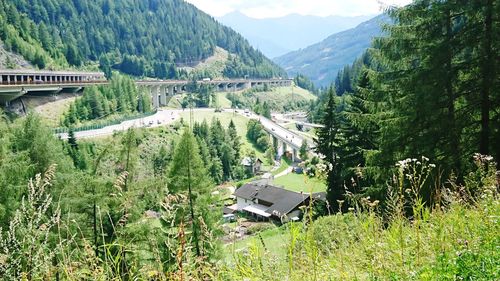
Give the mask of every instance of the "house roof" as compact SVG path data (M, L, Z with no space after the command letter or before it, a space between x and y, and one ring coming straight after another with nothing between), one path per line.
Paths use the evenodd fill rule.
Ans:
M267 208L264 206L257 205L251 206L251 205L244 208L242 209L249 212L254 213L266 218L271 216L271 214L267 212L266 211Z
M252 158L250 157L244 157L241 162L241 165L246 166L252 166ZM258 158L257 158L254 163L259 163L257 162L264 163Z
M234 195L237 197L249 200L258 199L267 202L271 204L265 212L279 217L287 214L303 203L309 196L270 185L262 183L254 183L256 182L244 185L235 191Z

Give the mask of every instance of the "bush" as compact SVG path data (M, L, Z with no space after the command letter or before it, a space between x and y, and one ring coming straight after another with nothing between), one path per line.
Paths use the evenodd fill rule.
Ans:
M270 223L255 223L257 224L253 224L247 228L247 234L256 234L262 232L266 230L277 228L274 224Z

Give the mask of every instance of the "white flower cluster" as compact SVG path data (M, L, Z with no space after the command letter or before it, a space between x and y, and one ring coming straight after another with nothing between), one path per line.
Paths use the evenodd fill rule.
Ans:
M479 153L475 153L473 156L473 159L477 162L485 163L489 163L489 162L493 161L493 157L488 155L483 155Z
M431 168L435 168L437 166L436 165L431 163L427 164L429 162L429 158L423 156L422 155L421 160L419 160L415 158L408 158L404 160L399 161L396 163L396 167L398 167L403 170L404 170L410 166L411 165L417 165L419 166L425 164Z

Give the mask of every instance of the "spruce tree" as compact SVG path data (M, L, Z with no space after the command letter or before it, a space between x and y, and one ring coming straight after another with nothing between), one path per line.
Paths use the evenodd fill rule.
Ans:
M340 173L341 169L341 166L339 162L338 151L341 140L339 132L340 124L340 119L335 100L335 93L333 87L331 87L328 92L328 98L323 111L323 115L321 119L322 128L317 131L317 136L315 140L316 146L316 151L322 156L324 161L328 164L327 171L327 197L332 211L339 211L339 201L344 201L344 188Z
M340 130L342 134L343 142L339 149L339 155L343 166L342 177L346 185L350 188L351 179L356 178L355 171L358 169L362 169L366 168L367 160L367 154L377 149L378 128L376 116L372 113L375 111L369 100L372 95L371 85L368 73L368 69L362 72L356 88L353 94L347 96L348 101L346 109L342 112L341 119L342 120Z
M239 160L241 156L241 145L240 136L238 136L235 124L234 124L233 120L231 120L228 126L227 132L229 139L229 140L233 148L235 153L234 156L235 163L233 164L237 165Z

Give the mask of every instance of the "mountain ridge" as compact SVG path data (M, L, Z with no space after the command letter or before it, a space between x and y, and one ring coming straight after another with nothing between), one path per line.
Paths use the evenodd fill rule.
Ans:
M350 64L357 58L362 55L365 50L370 47L372 39L382 34L381 24L390 22L388 15L382 14L360 24L354 28L330 35L326 39L302 49L288 53L273 60L288 72L288 76L294 76L298 74L302 74L309 77L317 86L327 86L333 82L338 71L348 64Z
M260 50L268 57L273 58L284 54L291 51L306 47L321 40L334 33L339 32L354 27L358 24L372 17L372 16L345 17L341 16L333 16L323 17L307 15L291 14L281 17L257 19L247 16L239 11L235 11L215 19L221 23L231 27L248 39L252 46Z

